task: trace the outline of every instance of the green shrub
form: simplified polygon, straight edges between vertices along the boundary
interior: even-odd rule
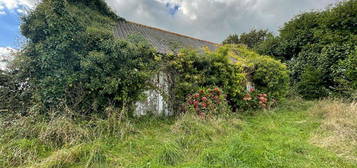
[[[320,71],[313,67],[307,67],[304,72],[301,76],[301,79],[299,83],[297,83],[297,89],[300,95],[307,99],[312,99],[324,97],[328,95],[328,89],[323,87],[323,75]]]
[[[355,50],[348,55],[347,59],[346,59],[343,61],[341,61],[339,67],[344,67],[347,69],[342,73],[346,76],[347,80],[351,82],[352,86],[353,89],[357,90],[357,56],[357,48],[356,46]]]
[[[219,49],[214,52],[206,51],[205,53],[192,50],[184,49],[186,50],[181,50],[177,57],[172,58],[175,59],[169,63],[169,67],[175,78],[175,85],[173,89],[174,94],[176,99],[176,107],[181,106],[185,102],[187,94],[188,95],[196,92],[202,88],[218,87],[222,89],[227,95],[227,101],[231,106],[235,106],[236,103],[234,98],[238,95],[244,90],[245,86],[244,87],[245,76],[242,68],[236,66],[230,62],[227,52],[223,49]]]
[[[284,97],[288,89],[289,73],[286,66],[280,62],[268,56],[262,56],[248,49],[247,47],[238,45],[226,45],[221,47],[220,47],[215,51],[206,51],[205,53],[201,53],[191,50],[182,50],[174,60],[170,62],[170,68],[176,78],[175,81],[174,92],[178,105],[182,105],[187,97],[186,96],[196,92],[202,88],[220,87],[227,96],[226,98],[230,106],[233,111],[246,109],[246,103],[243,99],[246,94],[246,85],[248,81],[254,83],[257,92],[268,94],[271,99],[275,99],[277,101]]]
[[[263,56],[256,53],[250,50],[244,46],[234,45],[227,45],[226,47],[230,52],[229,56],[235,59],[234,64],[239,67],[245,71],[247,80],[253,83],[255,88],[255,92],[262,94],[268,94],[269,98],[273,99],[277,101],[285,97],[288,90],[289,80],[289,72],[286,65],[283,64],[279,61],[272,58],[268,56]],[[245,103],[243,99],[246,94],[246,90],[242,90],[240,94],[236,97],[236,101],[241,105]]]

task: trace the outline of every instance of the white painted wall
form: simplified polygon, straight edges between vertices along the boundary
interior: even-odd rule
[[[170,94],[170,87],[172,83],[171,80],[170,75],[164,72],[159,72],[159,73],[155,75],[152,79],[152,83],[155,87],[155,89],[149,90],[145,92],[145,93],[147,97],[145,100],[137,102],[136,105],[135,115],[140,116],[151,114],[158,116],[170,116],[174,114],[172,107],[169,100]]]

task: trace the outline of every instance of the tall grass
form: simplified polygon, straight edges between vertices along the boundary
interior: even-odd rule
[[[60,168],[65,167],[91,167],[95,168],[110,167],[226,167],[318,167],[353,167],[353,158],[356,153],[356,103],[346,103],[340,100],[306,101],[299,99],[287,100],[283,105],[275,109],[257,111],[249,114],[225,116],[204,119],[192,114],[187,114],[174,118],[164,119],[151,117],[133,118],[128,118],[124,115],[122,109],[108,108],[106,111],[108,118],[103,118],[92,116],[84,120],[74,116],[69,109],[46,116],[35,114],[28,116],[0,116],[0,167]],[[349,158],[350,160],[341,159],[344,157]],[[343,157],[338,157],[336,153]]]
[[[325,99],[317,102],[315,106],[311,109],[311,113],[315,116],[322,118],[322,123],[319,129],[315,133],[312,139],[312,142],[317,145],[328,149],[333,151],[346,158],[351,159],[357,161],[357,101],[349,102],[344,102],[343,100],[335,99]]]
[[[127,133],[134,132],[135,130],[130,121],[120,115],[123,111],[116,109],[110,108],[106,111],[109,116],[105,119],[93,116],[89,120],[75,119],[72,114],[75,114],[69,109],[64,109],[60,112],[56,111],[51,111],[46,116],[33,113],[29,116],[13,115],[0,116],[0,167],[16,167],[20,165],[28,165],[34,163],[39,163],[34,167],[62,167],[69,164],[73,164],[77,162],[83,162],[89,167],[99,162],[103,162],[101,151],[96,148],[91,149],[96,141],[110,137],[120,139],[124,137]],[[47,157],[44,161],[41,159]],[[84,158],[83,161],[78,158]],[[92,144],[89,146],[84,144]],[[53,153],[50,151],[57,151]]]

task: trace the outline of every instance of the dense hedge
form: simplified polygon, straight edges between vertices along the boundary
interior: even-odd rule
[[[291,74],[292,83],[297,87],[297,90],[303,97],[310,98],[314,93],[316,98],[328,96],[340,96],[356,98],[356,79],[357,73],[355,68],[357,55],[355,51],[357,46],[357,0],[346,0],[329,7],[321,11],[307,12],[299,15],[288,22],[281,28],[279,36],[275,37],[271,37],[259,44],[256,49],[259,53],[268,54],[285,61],[288,63]],[[311,74],[315,74],[313,79]]]

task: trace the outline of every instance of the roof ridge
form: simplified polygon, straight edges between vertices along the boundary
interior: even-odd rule
[[[156,30],[163,32],[169,33],[174,35],[183,37],[188,38],[193,40],[197,40],[203,42],[209,43],[213,45],[220,45],[220,44],[205,40],[200,39],[193,37],[177,33],[169,31],[154,27],[145,25],[143,24],[138,23],[126,20],[123,22],[127,22],[129,23],[138,25],[144,27]]]

